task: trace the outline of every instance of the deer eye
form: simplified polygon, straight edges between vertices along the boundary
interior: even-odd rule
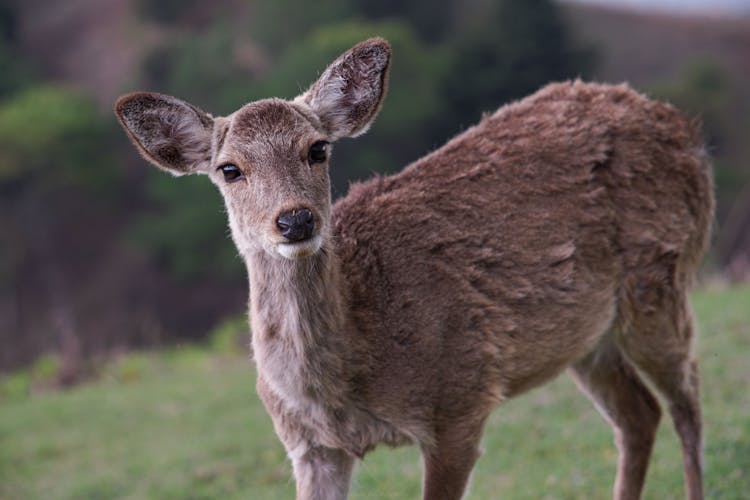
[[[244,176],[241,171],[236,165],[232,164],[226,164],[221,166],[216,169],[222,171],[224,178],[225,182],[232,183],[244,179]]]
[[[310,146],[308,153],[308,161],[310,164],[321,163],[326,161],[328,153],[329,145],[328,141],[317,141]]]

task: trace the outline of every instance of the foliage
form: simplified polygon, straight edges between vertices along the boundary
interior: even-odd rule
[[[740,110],[732,109],[732,103],[737,101],[727,69],[715,60],[700,58],[693,61],[684,68],[682,78],[676,81],[655,82],[651,90],[654,96],[672,103],[687,114],[700,120],[707,150],[713,159],[718,205],[719,219],[723,221],[726,214],[746,183],[750,182],[750,169],[737,167],[736,161],[750,154],[750,147],[745,138],[737,136],[744,134],[750,121]],[[739,146],[740,150],[731,151]]]
[[[436,2],[429,0],[414,0],[406,2],[399,0],[354,0],[358,11],[366,18],[381,21],[399,19],[410,26],[419,38],[429,43],[443,42],[454,26],[455,20],[461,10],[465,10],[470,1],[447,0]]]
[[[560,16],[557,4],[544,0],[505,0],[501,2],[491,3],[477,15],[466,20],[458,33],[453,55],[454,61],[448,77],[442,82],[445,99],[450,103],[448,115],[451,121],[465,127],[474,123],[481,112],[494,110],[498,105],[525,96],[551,81],[567,79],[589,75],[593,68],[594,54],[590,48],[577,46],[572,42]]]
[[[179,22],[189,15],[195,8],[197,4],[200,4],[199,0],[137,0],[137,6],[139,12],[143,18],[149,20],[166,25],[174,24]]]
[[[162,92],[174,95],[216,113],[229,113],[246,102],[250,78],[233,60],[232,54],[234,49],[233,34],[224,23],[221,22],[201,33],[186,33],[178,35],[149,55],[144,62],[145,84],[146,88],[158,88]]]
[[[12,41],[16,39],[18,28],[18,20],[15,6],[13,0],[0,0],[0,41],[6,42],[7,41]]]
[[[161,268],[165,269],[181,282],[209,277],[233,281],[244,279],[242,263],[228,235],[227,223],[220,196],[207,179],[197,176],[174,178],[153,168],[147,175],[146,183],[144,187],[152,208],[141,212],[133,221],[124,235],[126,241],[141,249]]]
[[[352,2],[345,0],[318,0],[313,6],[304,0],[286,0],[282,1],[262,0],[256,3],[250,31],[251,37],[263,46],[274,58],[280,56],[287,50],[306,38],[310,32],[341,21],[345,22],[355,16],[356,12],[352,7]]]
[[[249,341],[249,328],[248,319],[246,314],[242,314],[241,316],[228,318],[214,328],[209,334],[209,346],[211,351],[215,353],[222,354],[242,353],[246,352]]]
[[[7,96],[18,90],[31,80],[31,69],[24,59],[16,56],[14,49],[14,44],[17,40],[19,28],[19,22],[17,12],[17,5],[11,0],[0,0],[0,101]]]
[[[106,127],[103,119],[86,97],[68,89],[43,85],[27,88],[0,104],[0,138],[4,147],[0,150],[0,184],[36,175],[39,182],[59,187],[63,184],[85,186],[98,189],[113,186],[118,171],[104,160],[105,146],[112,131]]]
[[[159,498],[239,498],[273,499],[294,497],[290,466],[266,413],[255,395],[251,364],[245,357],[187,347],[158,354],[136,354],[121,360],[106,369],[100,381],[65,392],[34,392],[22,397],[6,398],[0,388],[0,498],[94,498],[98,497]],[[492,414],[486,430],[484,444],[468,499],[496,498],[501,491],[514,498],[609,498],[616,465],[616,452],[609,427],[566,375],[557,381],[506,403]],[[741,498],[750,488],[750,451],[746,437],[750,431],[750,406],[742,391],[750,374],[747,361],[750,287],[698,292],[692,301],[702,332],[697,348],[701,364],[705,433],[706,488],[708,498]],[[414,498],[419,497],[421,466],[416,448],[394,450],[383,447],[368,455],[357,471],[351,498]],[[679,443],[665,414],[647,480],[645,498],[682,498],[683,494]]]
[[[13,52],[8,43],[3,40],[0,35],[0,100],[12,94],[29,82],[31,72],[27,65],[15,58]]]
[[[29,259],[30,255],[38,257],[49,252],[39,247],[46,246],[51,234],[67,223],[66,217],[73,216],[69,197],[84,196],[92,200],[108,200],[114,194],[119,176],[118,164],[105,157],[106,145],[110,141],[112,129],[95,109],[90,100],[78,93],[64,88],[43,85],[26,88],[0,103],[0,179],[2,232],[13,245],[2,246],[3,263],[0,267],[0,276],[11,288],[22,271],[21,263]],[[58,248],[52,254],[59,253],[72,241],[58,242]],[[45,234],[33,234],[31,228]]]
[[[692,115],[701,117],[702,124],[709,146],[714,152],[722,147],[728,133],[726,119],[728,107],[731,101],[731,90],[729,77],[726,71],[718,62],[707,59],[699,59],[694,61],[685,68],[683,78],[676,82],[658,82],[652,86],[652,91],[655,96],[669,101],[679,108]]]

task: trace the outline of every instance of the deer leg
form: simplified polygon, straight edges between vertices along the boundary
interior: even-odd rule
[[[698,370],[696,360],[691,360],[685,364],[680,374],[683,379],[681,384],[665,394],[670,403],[669,408],[677,432],[681,441],[688,500],[702,500],[703,496],[702,471],[702,455],[701,414],[699,395]]]
[[[641,495],[660,417],[661,411],[657,401],[622,355],[610,336],[606,336],[595,350],[572,367],[572,374],[579,387],[593,402],[602,415],[611,423],[615,436],[615,441],[619,452],[618,465],[613,494],[615,499],[623,500],[638,499]]]
[[[628,357],[654,384],[656,388],[667,400],[674,425],[681,442],[686,486],[686,497],[691,500],[699,500],[703,499],[701,416],[697,362],[692,358],[691,349],[695,328],[691,312],[686,298],[679,298],[670,304],[674,306],[655,315],[643,316],[633,323],[637,328],[623,336],[621,342]]]
[[[429,447],[423,447],[422,452],[424,468],[423,487],[423,500],[457,500],[461,499],[467,486],[473,467],[480,455],[479,447],[484,419],[478,422],[464,421],[459,420],[438,433],[436,443]]]
[[[342,500],[347,498],[350,481],[355,459],[342,450],[319,447],[310,447],[300,454],[291,456],[296,484],[296,500]]]

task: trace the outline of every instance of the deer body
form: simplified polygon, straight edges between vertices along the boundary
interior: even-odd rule
[[[207,172],[225,196],[233,237],[248,266],[253,349],[258,371],[258,391],[293,462],[298,498],[345,498],[354,461],[378,444],[418,444],[424,453],[424,498],[460,498],[474,463],[485,418],[500,402],[551,379],[567,368],[612,424],[620,454],[614,497],[637,498],[640,494],[660,413],[658,404],[633,368],[638,367],[665,396],[682,443],[688,496],[701,499],[700,418],[696,370],[690,349],[694,330],[686,294],[705,247],[713,209],[710,170],[692,126],[672,107],[650,101],[625,87],[574,83],[552,84],[531,97],[505,107],[398,174],[352,186],[349,195],[332,207],[323,151],[330,140],[363,132],[375,117],[384,96],[390,50],[377,38],[362,43],[336,60],[309,91],[293,101],[269,100],[249,104],[227,118],[214,118],[172,97],[136,93],[118,101],[118,115],[141,152],[157,165],[177,173]]]

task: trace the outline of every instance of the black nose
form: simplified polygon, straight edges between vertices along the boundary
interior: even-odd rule
[[[314,220],[312,212],[308,209],[298,209],[283,213],[277,218],[277,225],[282,236],[288,240],[294,242],[302,241],[308,239],[312,236],[314,228]]]

